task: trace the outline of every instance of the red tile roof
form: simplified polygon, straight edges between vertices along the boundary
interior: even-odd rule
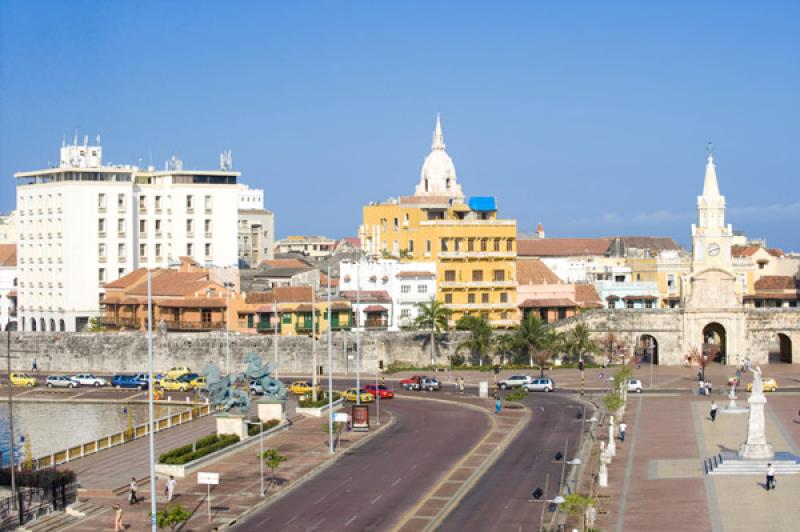
[[[605,255],[612,242],[612,238],[547,238],[543,239],[522,239],[517,242],[517,256],[540,257],[545,257],[599,255]]]
[[[271,268],[301,268],[305,269],[309,268],[309,264],[299,259],[270,259],[261,261],[260,266],[264,267],[267,266]]]
[[[396,274],[396,278],[406,278],[427,277],[435,277],[435,272],[425,271],[403,271]]]
[[[146,281],[146,275],[147,271],[144,267],[131,272],[116,280],[105,284],[105,289],[124,289],[135,286],[141,282]]]
[[[597,308],[603,306],[595,287],[591,284],[576,284],[575,287],[576,301],[581,308]]]
[[[250,304],[267,303],[271,303],[276,300],[280,303],[299,302],[311,302],[312,298],[312,287],[308,286],[299,286],[297,287],[274,287],[271,291],[261,292],[252,292],[246,294],[246,303]]]
[[[763,248],[758,245],[749,245],[745,246],[731,246],[731,255],[734,257],[746,257],[754,255],[758,250],[763,249],[769,254],[776,257],[780,257],[784,255],[784,251],[779,248]]]
[[[16,267],[17,263],[17,244],[0,244],[0,267]]]
[[[546,265],[540,259],[525,259],[516,261],[516,268],[517,282],[519,285],[528,284],[540,285],[541,284],[563,284],[560,278]]]
[[[794,290],[800,288],[800,280],[797,279],[791,276],[762,276],[754,284],[756,290]]]
[[[364,308],[364,312],[370,313],[373,312],[388,312],[388,310],[386,307],[379,305],[371,305]]]
[[[154,301],[154,305],[159,307],[176,308],[226,308],[226,302],[224,298],[181,298],[179,299],[171,299]]]
[[[360,293],[360,303],[391,303],[392,300],[387,291],[368,291],[362,290]],[[341,294],[342,297],[354,303],[357,299],[357,295],[358,291],[342,291]]]
[[[534,298],[530,299],[527,299],[517,307],[520,308],[551,308],[574,307],[578,306],[576,302],[570,299],[564,298]]]
[[[171,270],[159,270],[154,273],[151,283],[152,294],[155,296],[192,296],[210,286],[213,286],[220,291],[224,288],[209,280],[207,271],[183,272]],[[141,282],[126,291],[128,295],[136,295],[147,296],[147,282]]]

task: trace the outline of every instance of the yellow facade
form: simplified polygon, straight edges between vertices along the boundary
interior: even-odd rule
[[[473,211],[467,205],[425,198],[411,197],[384,204],[364,206],[364,222],[361,233],[365,249],[372,255],[397,258],[402,261],[434,261],[437,265],[437,299],[453,311],[453,323],[466,314],[483,315],[495,327],[511,327],[517,322],[516,293],[516,220],[497,220],[495,211]]]

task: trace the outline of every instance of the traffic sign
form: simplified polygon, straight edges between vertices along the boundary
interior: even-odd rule
[[[215,485],[219,484],[219,473],[202,472],[198,472],[197,480],[199,485],[200,484]]]

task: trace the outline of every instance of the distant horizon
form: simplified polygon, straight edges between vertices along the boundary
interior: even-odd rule
[[[79,17],[70,3],[7,1],[0,4],[0,212],[15,207],[14,172],[39,169],[56,160],[61,139],[101,133],[105,160],[159,168],[174,154],[192,168],[217,168],[219,152],[232,148],[234,168],[242,173],[242,183],[265,190],[265,207],[276,214],[276,236],[323,234],[331,237],[356,236],[364,204],[413,193],[423,161],[429,152],[436,114],[441,113],[444,139],[466,196],[496,196],[500,217],[517,220],[519,232],[533,232],[540,221],[549,237],[594,237],[610,235],[670,236],[687,248],[703,181],[707,142],[712,140],[721,191],[728,200],[727,220],[736,230],[786,251],[800,251],[800,177],[795,154],[800,143],[800,67],[797,31],[800,3],[776,0],[767,9],[738,1],[719,5],[700,3],[521,3],[444,5],[410,1],[399,4],[305,2],[301,4],[242,4],[220,10],[216,3],[115,2],[81,1]]]

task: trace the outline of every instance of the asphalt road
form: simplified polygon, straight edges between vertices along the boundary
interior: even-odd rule
[[[531,393],[525,401],[533,413],[531,421],[511,443],[500,458],[473,487],[439,527],[439,531],[529,531],[538,529],[544,502],[530,502],[532,491],[537,487],[545,488],[546,474],[550,474],[547,495],[539,500],[551,499],[556,495],[561,481],[562,465],[553,461],[556,451],[564,452],[565,444],[569,439],[568,459],[572,459],[577,449],[582,423],[576,420],[576,412],[583,407],[571,398],[555,394]],[[590,418],[592,413],[587,411],[585,418]],[[545,513],[545,521],[552,514]],[[567,476],[570,466],[566,467]]]
[[[397,398],[382,402],[382,407],[392,412],[396,419],[394,424],[381,435],[342,457],[332,466],[273,504],[259,510],[235,527],[236,531],[263,530],[297,531],[324,530],[386,530],[399,520],[427,490],[433,486],[439,476],[447,470],[481,438],[490,425],[485,414],[461,406]]]

